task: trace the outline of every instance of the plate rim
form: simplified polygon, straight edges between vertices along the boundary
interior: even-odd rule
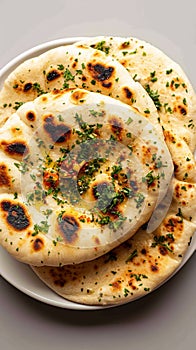
[[[8,254],[3,247],[0,246],[0,259],[3,251],[4,258],[6,257],[9,263],[9,266],[12,266],[12,264],[16,264],[15,268],[21,268],[22,265],[22,270],[28,268],[30,269],[32,273],[41,284],[42,288],[47,288],[48,293],[56,297],[57,299],[56,301],[39,294],[31,289],[26,288],[21,285],[17,283],[17,279],[13,280],[6,271],[2,272],[2,263],[1,266],[0,275],[9,283],[18,290],[34,299],[44,303],[50,305],[57,307],[62,308],[73,310],[81,310],[85,311],[90,310],[102,310],[114,307],[121,306],[126,304],[126,302],[121,304],[103,305],[85,305],[80,303],[76,303],[68,300],[62,297],[56,293],[43,283],[33,271],[28,264],[26,265],[17,261]],[[12,59],[5,65],[0,69],[0,88],[1,88],[5,80],[12,71],[20,64],[26,60],[36,56],[46,51],[62,45],[70,45],[74,43],[91,37],[92,36],[79,37],[75,37],[62,38],[56,39],[49,41],[44,42],[31,48],[26,50],[18,55]],[[154,289],[151,292],[151,293],[160,287],[173,277],[185,264],[189,260],[196,250],[196,235],[194,235],[191,244],[188,248],[183,258],[181,263],[178,267],[170,276]],[[133,302],[141,298],[141,297],[128,302]]]

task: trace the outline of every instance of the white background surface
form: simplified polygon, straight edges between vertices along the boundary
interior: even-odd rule
[[[102,349],[124,350],[130,349],[143,350],[156,349],[189,350],[194,348],[196,311],[195,292],[196,285],[195,280],[196,271],[195,256],[193,256],[180,272],[162,287],[148,296],[138,301],[122,307],[100,311],[73,311],[61,309],[40,303],[21,293],[2,279],[0,279],[0,348],[4,350],[35,349],[97,350]],[[195,1],[166,0],[162,1],[121,0],[77,1],[56,0],[52,2],[43,0],[26,1],[20,0],[14,1],[0,0],[0,68],[19,53],[43,42],[64,37],[103,35],[135,36],[148,41],[160,48],[181,64],[196,90],[196,5]]]

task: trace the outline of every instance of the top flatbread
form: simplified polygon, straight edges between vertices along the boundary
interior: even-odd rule
[[[56,91],[41,96],[36,99],[21,106],[16,113],[11,116],[1,129],[0,134],[1,191],[0,198],[1,233],[0,243],[20,261],[34,265],[61,265],[85,261],[98,257],[132,236],[140,226],[148,220],[155,208],[163,199],[170,183],[173,172],[172,161],[168,150],[162,138],[147,118],[133,112],[131,107],[107,96],[79,89],[68,91]]]

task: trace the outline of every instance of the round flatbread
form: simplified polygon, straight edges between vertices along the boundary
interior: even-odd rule
[[[80,48],[88,47],[105,52],[105,56],[110,56],[116,59],[126,68],[130,75],[134,80],[142,85],[154,102],[157,109],[167,145],[171,153],[175,168],[175,177],[182,181],[186,179],[191,182],[196,182],[195,165],[193,154],[196,144],[196,95],[190,82],[180,66],[160,50],[149,43],[132,37],[123,38],[102,36],[100,37],[90,38],[75,44]]]
[[[135,113],[128,105],[104,95],[79,89],[69,91],[57,90],[39,97],[22,105],[8,120],[0,130],[0,162],[4,180],[1,186],[0,203],[1,208],[0,241],[7,250],[20,261],[34,265],[50,265],[59,266],[72,263],[77,263],[93,259],[105,253],[129,238],[150,218],[155,209],[163,199],[169,187],[173,172],[172,161],[167,147],[157,131],[147,118]]]

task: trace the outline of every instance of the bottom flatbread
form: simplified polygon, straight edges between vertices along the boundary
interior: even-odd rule
[[[34,271],[45,284],[58,294],[67,299],[75,302],[90,305],[122,304],[138,298],[152,291],[166,280],[180,265],[196,228],[196,185],[174,179],[174,187],[173,200],[169,210],[165,218],[159,227],[155,231],[150,233],[147,226],[143,227],[129,240],[103,256],[90,262],[74,265],[68,265],[61,267],[32,267]]]

